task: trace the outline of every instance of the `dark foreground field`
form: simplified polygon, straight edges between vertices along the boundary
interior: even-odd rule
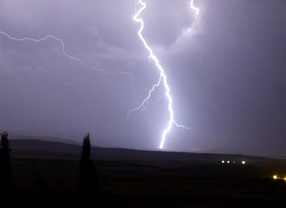
[[[129,150],[107,149],[98,149],[99,155],[93,155],[100,174],[101,207],[117,207],[121,206],[128,207],[284,207],[286,200],[286,182],[282,178],[286,177],[286,161],[237,155],[194,154],[149,152]],[[21,150],[15,147],[12,154],[13,203],[13,207],[27,205],[34,207],[76,207],[76,186],[78,181],[80,149],[77,155],[74,151],[69,153],[50,152],[39,150]],[[271,177],[275,174],[281,179],[275,180]],[[112,152],[116,155],[112,159]],[[225,159],[224,165],[220,162]],[[243,166],[242,161],[247,161]]]

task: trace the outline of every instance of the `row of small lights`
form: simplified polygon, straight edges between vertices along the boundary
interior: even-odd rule
[[[273,179],[275,180],[280,179],[281,180],[285,180],[286,182],[286,177],[282,178],[277,176],[278,175],[273,175]]]
[[[226,161],[222,160],[221,163],[224,163],[222,164],[227,163],[228,164],[232,162],[230,161]],[[243,165],[247,163],[244,161],[241,162]],[[231,163],[235,164],[237,162],[234,161]]]

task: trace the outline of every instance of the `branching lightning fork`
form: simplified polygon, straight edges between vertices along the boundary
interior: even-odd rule
[[[0,31],[0,36],[2,35],[6,37],[11,40],[18,41],[29,41],[38,43],[39,42],[45,41],[49,39],[52,39],[60,43],[62,47],[62,52],[66,57],[71,59],[86,67],[90,68],[95,71],[103,72],[109,74],[118,74],[127,75],[131,77],[131,89],[133,93],[133,96],[136,102],[135,94],[136,92],[133,86],[133,74],[128,72],[120,71],[109,71],[105,69],[99,68],[97,68],[85,62],[80,59],[70,55],[66,52],[66,49],[70,49],[70,50],[74,49],[79,51],[83,51],[86,55],[86,53],[84,50],[75,48],[67,48],[63,40],[52,35],[48,35],[43,38],[38,39],[26,37],[20,38],[13,37],[7,33]],[[47,70],[45,70],[41,68],[36,69],[32,74],[24,77],[20,77],[11,70],[6,62],[4,61],[2,51],[2,41],[0,38],[0,62],[9,70],[12,75],[15,75],[18,79],[32,77],[36,72],[40,70],[45,72],[48,76],[50,81],[59,82],[64,84],[67,86],[71,86],[80,92],[82,90],[80,90],[73,85],[72,84],[68,84],[63,81],[59,81],[54,79],[51,79],[50,75]],[[89,61],[93,61],[91,60],[89,59]]]
[[[160,75],[157,83],[153,85],[151,89],[149,90],[148,95],[138,107],[132,110],[128,113],[128,117],[134,111],[142,109],[146,109],[145,105],[147,105],[148,101],[151,96],[153,91],[161,84],[163,84],[165,91],[165,97],[167,98],[169,115],[168,125],[162,134],[161,141],[159,147],[161,150],[164,146],[166,136],[171,129],[173,125],[185,129],[190,129],[190,128],[177,124],[174,118],[173,101],[172,97],[170,93],[170,88],[168,84],[166,75],[164,70],[160,64],[158,59],[154,54],[152,49],[151,49],[142,35],[142,31],[144,30],[144,21],[138,17],[141,13],[146,7],[146,3],[141,0],[137,3],[143,6],[138,10],[133,18],[133,20],[140,24],[140,28],[138,32],[138,35],[140,39],[149,53],[148,60],[153,60],[160,73]],[[62,47],[62,52],[66,57],[71,59],[85,66],[94,70],[95,71],[99,71],[104,72],[110,74],[120,74],[127,75],[131,76],[131,88],[134,93],[133,95],[135,99],[135,91],[133,87],[133,76],[131,73],[120,71],[108,71],[104,69],[97,68],[85,62],[78,58],[72,56],[67,53],[65,49],[70,49],[65,46],[65,42],[61,39],[51,35],[47,35],[46,37],[40,39],[36,39],[27,37],[21,38],[15,38],[4,32],[0,31],[0,36],[5,36],[11,40],[18,41],[24,41],[39,42],[44,41],[48,39],[52,39],[60,43]],[[51,78],[47,70],[40,68],[36,69],[31,75],[24,77],[18,77],[9,67],[7,63],[3,60],[2,53],[2,42],[0,38],[0,62],[14,75],[19,79],[31,77],[38,71],[42,71],[46,73],[51,81],[59,82],[67,86],[71,86],[75,88],[80,91],[73,85],[68,84],[63,81],[58,81]],[[200,10],[193,5],[194,0],[191,0],[191,9],[195,10],[196,16]]]
[[[147,50],[148,50],[149,54],[148,58],[153,60],[160,73],[160,76],[158,81],[157,84],[153,85],[152,89],[150,90],[149,91],[148,95],[138,107],[130,111],[128,115],[128,117],[130,113],[140,109],[144,107],[145,103],[148,101],[151,96],[152,93],[155,89],[157,87],[163,82],[163,83],[165,90],[165,95],[167,99],[168,103],[169,118],[168,125],[164,131],[161,137],[161,140],[159,148],[162,149],[164,146],[165,141],[167,133],[171,130],[173,124],[177,126],[178,127],[186,129],[190,129],[190,128],[177,124],[174,119],[173,101],[172,97],[170,93],[170,88],[168,84],[166,75],[164,70],[160,64],[158,59],[157,58],[154,54],[152,49],[151,49],[142,35],[142,32],[144,28],[144,22],[141,18],[137,18],[144,9],[145,9],[147,5],[141,0],[139,0],[139,4],[142,6],[137,12],[133,18],[133,20],[140,24],[140,28],[138,32],[138,35]]]

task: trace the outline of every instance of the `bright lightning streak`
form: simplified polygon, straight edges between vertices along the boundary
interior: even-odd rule
[[[198,8],[194,6],[194,0],[191,0],[191,9],[195,10],[195,14],[198,15],[199,13],[199,9]]]
[[[164,70],[160,64],[158,59],[157,58],[154,54],[152,50],[148,45],[146,41],[142,36],[142,32],[144,28],[144,21],[140,18],[138,18],[138,17],[142,11],[146,8],[146,3],[143,3],[142,0],[138,0],[142,7],[137,11],[137,12],[133,18],[133,20],[140,24],[140,28],[138,32],[138,35],[147,50],[148,50],[149,54],[148,58],[153,60],[158,69],[160,73],[160,75],[159,80],[157,84],[153,85],[152,89],[149,91],[148,95],[143,101],[140,106],[130,111],[128,115],[128,117],[131,112],[138,110],[143,107],[144,107],[144,105],[148,100],[151,96],[152,93],[155,89],[157,87],[161,84],[162,80],[165,90],[165,95],[168,101],[169,120],[167,128],[163,131],[159,148],[161,149],[163,148],[167,133],[171,130],[173,124],[174,124],[179,127],[187,129],[191,129],[182,125],[179,125],[175,122],[174,117],[173,104],[173,100],[170,94],[170,88],[168,84],[166,75]]]

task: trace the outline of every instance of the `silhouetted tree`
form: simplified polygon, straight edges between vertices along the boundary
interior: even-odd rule
[[[99,207],[100,205],[100,192],[98,180],[98,173],[94,164],[94,161],[90,159],[91,151],[91,146],[90,141],[89,134],[90,133],[86,134],[83,140],[83,144],[82,149],[80,162],[79,167],[79,181],[77,189],[77,207],[89,207],[87,206],[95,207]]]
[[[8,134],[7,132],[3,132],[1,135],[1,139],[0,158],[0,185],[1,201],[2,203],[6,202],[6,203],[11,204],[12,191],[11,174],[10,154],[11,149],[9,149],[9,145]]]

